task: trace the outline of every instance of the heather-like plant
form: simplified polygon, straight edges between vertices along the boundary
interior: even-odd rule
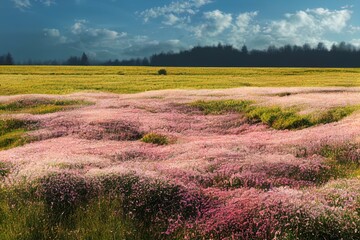
[[[205,210],[209,203],[208,199],[195,191],[191,192],[184,188],[177,185],[168,183],[158,180],[154,180],[146,178],[141,178],[132,174],[126,174],[124,175],[114,175],[102,176],[99,180],[103,194],[111,196],[115,199],[120,197],[122,204],[122,212],[132,219],[140,223],[142,227],[148,228],[154,224],[166,231],[170,224],[173,226],[171,232],[175,230],[180,221],[182,225],[184,220],[196,217]]]
[[[85,126],[79,130],[77,130],[80,137],[91,140],[100,140],[104,139],[108,140],[125,141],[132,141],[137,140],[141,138],[143,134],[139,130],[139,126],[130,122],[126,121],[108,121],[110,122],[90,123],[89,125]]]
[[[60,214],[60,215],[72,213],[76,208],[88,201],[91,195],[92,191],[92,187],[85,178],[79,175],[70,173],[62,172],[64,173],[54,173],[40,179],[38,193],[41,199],[43,199],[50,211],[55,215]]]
[[[360,149],[359,144],[349,143],[345,143],[345,144],[334,146],[328,145],[324,145],[320,150],[320,154],[325,157],[329,158],[341,164],[352,164],[359,165],[360,163]]]
[[[158,145],[165,145],[169,144],[169,142],[168,138],[164,135],[156,133],[149,133],[145,135],[141,138],[141,142],[142,141],[146,143],[150,143]]]

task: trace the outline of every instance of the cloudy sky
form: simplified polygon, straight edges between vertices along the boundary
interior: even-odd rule
[[[94,59],[121,59],[148,56],[154,53],[164,51],[176,51],[189,48],[197,45],[230,44],[240,48],[244,43],[250,48],[264,49],[269,45],[297,44],[301,45],[305,43],[315,44],[321,41],[328,45],[335,42],[344,41],[360,46],[360,2],[356,0],[303,0],[299,1],[279,0],[187,0],[181,1],[171,0],[22,0],[0,0],[0,53],[11,52],[16,60],[26,60],[30,58],[37,60],[54,59],[65,59],[72,55],[80,55],[83,51]]]

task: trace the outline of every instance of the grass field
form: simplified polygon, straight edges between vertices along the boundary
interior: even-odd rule
[[[54,94],[64,94],[82,91],[100,91],[118,93],[133,93],[145,91],[165,89],[205,89],[234,88],[247,86],[254,87],[294,87],[298,86],[311,87],[340,86],[349,87],[360,86],[360,69],[347,69],[281,68],[170,68],[166,68],[168,75],[164,76],[160,76],[156,73],[161,67],[92,67],[40,66],[18,66],[8,67],[0,66],[0,95],[25,94],[35,93]]]
[[[145,67],[17,67],[0,67],[0,240],[91,239],[147,239],[255,239],[307,240],[312,239],[360,239],[360,93],[360,69],[231,68],[167,68],[168,76],[158,76],[157,71],[161,68]],[[154,91],[162,89],[186,89],[182,91],[173,90]],[[44,95],[25,95],[32,93]]]

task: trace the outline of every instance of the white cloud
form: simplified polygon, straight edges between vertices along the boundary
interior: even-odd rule
[[[104,28],[93,28],[88,26],[88,21],[84,20],[76,20],[72,27],[71,28],[71,33],[75,36],[80,40],[86,42],[95,42],[100,44],[101,43],[114,41],[127,35],[127,33],[123,32],[119,32],[112,30]]]
[[[31,7],[31,4],[29,0],[12,0],[13,4],[14,2],[15,7],[20,9],[23,10],[28,8]]]
[[[198,38],[204,37],[208,36],[213,37],[217,36],[222,33],[231,26],[232,22],[232,15],[227,13],[224,13],[219,10],[215,10],[213,11],[204,13],[204,17],[205,23],[202,24],[196,27],[192,28],[192,30]]]
[[[257,11],[253,12],[248,12],[240,13],[237,17],[234,24],[233,24],[231,32],[229,37],[228,37],[230,44],[239,47],[245,44],[250,41],[251,42],[255,41],[254,36],[259,35],[261,31],[261,26],[257,23],[256,23],[255,19],[258,15]]]
[[[85,20],[77,20],[66,31],[50,28],[44,30],[44,35],[58,44],[63,44],[69,48],[87,52],[91,51],[98,54],[97,56],[108,56],[112,58],[126,58],[148,56],[154,53],[165,52],[172,50],[176,51],[190,47],[199,43],[205,45],[218,43],[231,44],[239,48],[245,43],[249,48],[263,49],[271,45],[295,44],[300,45],[308,43],[314,46],[319,42],[324,42],[327,47],[334,43],[333,39],[346,33],[360,31],[360,27],[353,26],[349,24],[352,14],[350,9],[331,10],[323,8],[309,9],[285,14],[283,18],[275,20],[264,21],[259,18],[260,13],[256,11],[240,13],[236,15],[218,10],[209,11],[202,13],[197,11],[196,7],[209,3],[208,0],[194,0],[182,2],[174,2],[165,7],[155,10],[151,18],[161,17],[161,24],[167,26],[160,31],[177,30],[178,34],[171,37],[182,36],[182,41],[177,39],[157,41],[147,36],[140,35],[136,36],[112,29],[100,27],[92,24]],[[360,46],[360,41],[354,34],[352,43]],[[174,9],[175,5],[192,7],[185,7],[178,9]],[[191,20],[192,14],[198,14]],[[151,10],[147,10],[148,15]]]
[[[265,33],[269,35],[279,44],[285,44],[289,43],[294,44],[301,44],[306,42],[311,44],[315,44],[320,41],[323,41],[326,34],[333,33],[341,33],[346,27],[351,17],[352,12],[348,9],[336,10],[332,11],[328,9],[320,8],[308,9],[305,11],[299,11],[295,13],[289,13],[285,15],[285,19],[272,21],[266,28]]]
[[[360,26],[357,26],[349,25],[348,30],[348,32],[352,34],[359,33],[360,31]]]
[[[167,14],[165,18],[167,19],[162,22],[166,25],[170,25],[170,26],[174,25],[180,21],[181,19],[173,14],[172,13],[168,15]]]
[[[56,29],[51,29],[45,28],[44,30],[43,28],[44,36],[52,39],[56,42],[54,43],[60,43],[62,44],[67,42],[67,38],[66,37],[61,35],[60,30]]]
[[[10,0],[14,3],[15,7],[21,10],[24,10],[29,8],[33,5],[32,4],[30,0]],[[34,0],[35,2],[39,2],[46,6],[50,6],[55,4],[57,2],[54,0]]]
[[[55,4],[57,2],[54,0],[37,0],[42,3],[46,6],[50,6]]]
[[[353,39],[349,42],[356,47],[360,47],[360,39]]]
[[[177,17],[182,14],[193,15],[198,12],[199,8],[212,2],[211,0],[190,0],[188,1],[180,1],[172,2],[168,5],[147,9],[139,13],[140,16],[143,17],[144,22],[148,22],[149,20],[154,19],[161,17],[169,18],[171,15],[175,17]]]
[[[84,52],[88,53],[95,58],[104,60],[117,58],[124,59],[129,58],[149,56],[155,53],[181,50],[186,48],[178,39],[163,40],[163,41],[151,40],[148,36],[138,35],[134,36],[130,36],[126,33],[104,28],[100,28],[91,24],[91,23],[83,19],[81,20],[76,20],[68,29],[68,31],[62,33],[59,29],[53,28],[49,28],[43,29],[43,32],[50,45],[56,44],[58,48],[65,49],[80,52],[78,53]]]
[[[323,42],[329,47],[334,41],[329,40],[330,36],[332,37],[349,32],[360,31],[358,27],[349,25],[349,21],[353,12],[349,9],[331,10],[323,8],[316,8],[285,14],[282,19],[265,22],[257,21],[259,11],[239,13],[235,18],[229,13],[222,12],[218,10],[204,13],[203,21],[196,26],[187,25],[182,29],[194,33],[196,39],[204,44],[213,44],[219,42],[231,44],[237,47],[241,47],[244,43],[251,48],[265,48],[271,45],[295,44],[300,45],[307,43],[315,45],[319,42]]]
[[[235,28],[234,30],[239,33],[244,33],[248,31],[251,23],[252,23],[253,19],[258,15],[258,12],[256,11],[254,12],[247,12],[239,14],[237,18],[236,17]],[[255,28],[258,29],[260,25],[256,25]]]
[[[44,34],[45,36],[54,37],[60,37],[61,35],[60,36],[60,31],[57,29],[46,29],[48,28],[44,29]]]

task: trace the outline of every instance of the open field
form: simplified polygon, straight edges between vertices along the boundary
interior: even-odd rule
[[[28,140],[0,153],[0,239],[360,239],[360,87],[299,87],[255,88],[242,88],[211,90],[167,90],[128,94],[85,92],[66,95],[24,95],[0,97],[1,106],[17,106],[21,103],[68,103],[76,106],[45,113],[27,110],[4,114],[5,121],[1,127],[5,133],[21,130],[22,137]],[[263,82],[270,70],[269,81],[281,83],[275,76],[281,71],[300,71],[300,75],[288,75],[285,86],[298,77],[321,76],[321,80],[306,85],[323,85],[332,76],[357,83],[357,70],[340,70],[346,72],[310,73],[293,69],[263,69],[259,77]],[[111,89],[105,80],[100,89],[118,92],[136,88],[130,84]],[[258,81],[251,69],[234,70],[234,78],[240,78],[240,72],[247,72],[247,80]],[[113,73],[87,74],[84,79],[117,78]],[[207,81],[198,68],[198,75],[169,75],[166,79],[187,77]],[[52,78],[43,68],[28,70],[39,73],[28,77],[41,76]],[[216,69],[220,73],[209,78],[224,79],[229,69]],[[121,81],[142,76],[129,74],[134,68],[130,68]],[[153,78],[160,82],[164,81],[161,76],[144,74],[144,79]],[[65,81],[82,76],[60,75]],[[69,89],[74,92],[81,85],[72,83]],[[47,89],[53,93],[59,81]],[[26,76],[4,74],[18,79]],[[212,86],[227,87],[225,83],[218,83]],[[186,86],[196,87],[189,80]],[[45,87],[37,90],[45,93]]]
[[[52,94],[67,94],[82,91],[99,91],[117,93],[135,93],[145,91],[167,89],[211,89],[245,87],[314,87],[337,86],[351,87],[360,86],[360,69],[340,69],[286,68],[166,68],[169,75],[163,76],[156,75],[160,67],[95,67],[33,66],[18,66],[8,67],[0,66],[0,95],[25,94],[37,93]]]

